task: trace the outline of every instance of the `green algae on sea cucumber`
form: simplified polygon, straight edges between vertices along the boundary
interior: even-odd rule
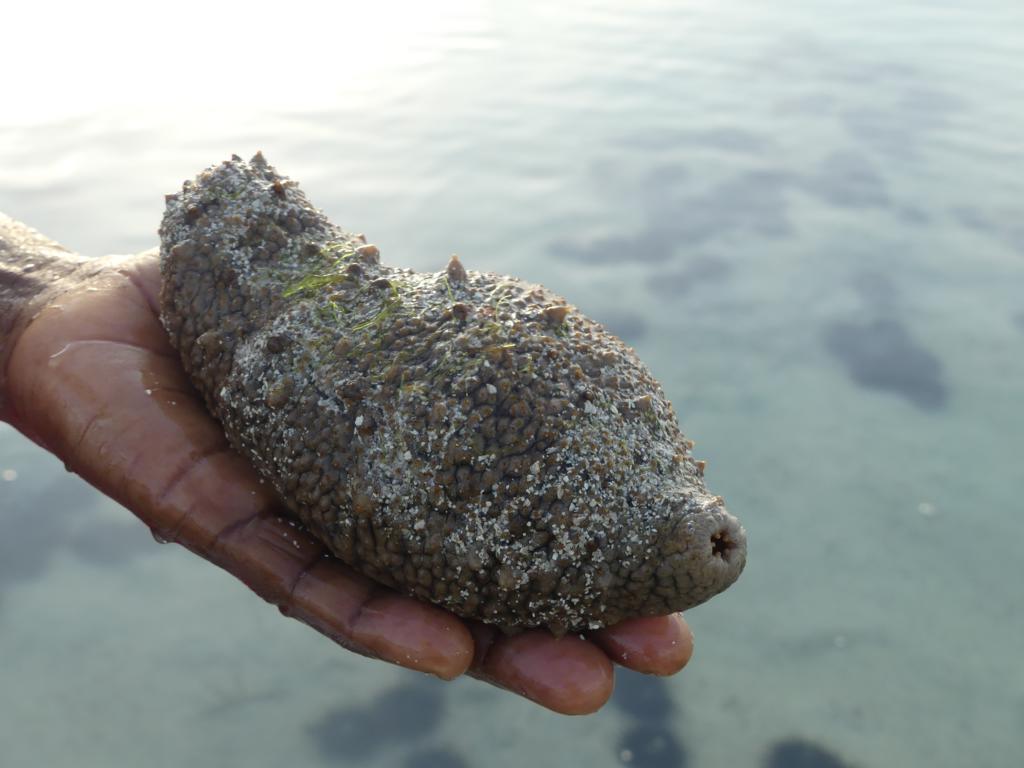
[[[434,274],[382,264],[377,247],[329,222],[296,185],[257,155],[247,162],[237,157],[207,169],[168,199],[161,230],[161,318],[189,374],[234,446],[273,484],[288,509],[339,558],[376,580],[465,616],[509,628],[543,626],[557,633],[607,626],[632,617],[684,610],[721,592],[739,576],[745,561],[745,532],[703,482],[703,463],[695,461],[662,389],[629,347],[541,286],[466,269],[456,257]]]

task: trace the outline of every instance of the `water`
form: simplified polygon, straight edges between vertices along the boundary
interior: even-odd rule
[[[227,12],[187,4],[123,40],[112,31],[57,32],[48,57],[29,33],[9,42],[3,71],[17,73],[0,108],[0,208],[84,253],[129,252],[153,245],[164,194],[210,162],[260,149],[337,221],[369,234],[389,258],[419,269],[439,269],[454,251],[472,268],[509,272],[548,284],[633,343],[665,385],[715,487],[746,524],[750,538],[749,570],[727,594],[689,614],[698,642],[692,667],[668,681],[623,674],[613,703],[593,718],[565,719],[470,680],[446,684],[353,657],[251,597],[244,587],[179,548],[155,544],[147,529],[11,429],[0,426],[0,741],[4,765],[298,765],[435,766],[588,764],[595,766],[1016,766],[1024,759],[1022,503],[1019,496],[1024,368],[1024,8],[1017,2],[643,2],[628,3],[450,3],[419,10],[388,2],[322,17],[305,8]],[[18,9],[25,30],[43,12]]]

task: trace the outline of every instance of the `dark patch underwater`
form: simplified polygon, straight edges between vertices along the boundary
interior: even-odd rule
[[[618,746],[620,760],[626,765],[636,768],[687,768],[690,763],[684,748],[671,731],[667,727],[639,724],[630,727],[620,739]]]
[[[616,749],[621,763],[638,768],[685,768],[690,764],[685,746],[676,735],[678,728],[678,718],[675,705],[668,693],[668,683],[662,678],[645,675],[620,668],[616,673],[616,687],[611,703],[617,708],[632,722],[619,739]]]
[[[35,494],[28,491],[26,481],[18,480],[6,485],[5,490],[18,500],[6,505],[0,516],[0,599],[5,589],[45,577],[54,557],[63,549],[68,549],[82,560],[93,565],[118,566],[137,557],[159,551],[145,526],[130,519],[120,522],[97,520],[89,504],[82,503],[92,492],[80,478],[70,474],[60,474]]]
[[[442,747],[438,748],[430,748],[415,752],[409,756],[403,763],[403,768],[469,768],[470,764],[458,753],[448,748]]]
[[[402,742],[417,742],[427,737],[438,728],[443,719],[445,708],[440,682],[434,683],[424,678],[381,693],[369,705],[361,707],[340,707],[327,713],[308,729],[320,753],[327,759],[364,758]]]
[[[884,391],[899,395],[923,410],[938,411],[945,407],[948,397],[948,391],[943,379],[943,366],[936,356],[913,339],[902,322],[883,318],[865,322],[834,322],[825,329],[823,336],[827,349],[844,364],[851,379],[861,387]]]
[[[770,749],[763,764],[764,768],[849,768],[848,764],[832,753],[812,742],[797,738],[791,738],[776,743]]]
[[[616,680],[614,694],[611,700],[612,705],[622,711],[624,715],[634,720],[650,724],[667,722],[675,711],[675,705],[668,693],[667,684],[663,679],[630,671],[624,668],[616,670]]]

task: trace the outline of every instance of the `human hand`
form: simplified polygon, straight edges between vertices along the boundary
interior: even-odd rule
[[[324,546],[290,520],[269,486],[229,446],[218,423],[209,415],[188,381],[158,319],[157,300],[160,278],[157,252],[151,251],[136,256],[96,259],[66,277],[32,307],[33,320],[16,324],[6,339],[0,337],[0,366],[6,354],[6,378],[0,375],[0,417],[63,460],[68,468],[135,513],[160,538],[177,542],[236,576],[263,598],[352,651],[452,680],[465,672],[564,714],[582,714],[598,710],[612,694],[614,662],[642,672],[665,675],[681,670],[692,653],[692,636],[681,615],[636,619],[580,637],[572,635],[557,639],[542,629],[509,636],[378,585],[326,553]],[[17,238],[8,236],[16,224],[0,217],[0,262],[19,259]],[[21,247],[23,258],[44,239]]]

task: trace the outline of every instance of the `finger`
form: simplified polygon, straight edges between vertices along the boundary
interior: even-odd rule
[[[358,574],[335,559],[324,557],[324,546],[289,519],[271,514],[258,516],[226,530],[205,554],[214,562],[224,565],[268,600],[278,605],[284,614],[299,619],[352,651],[451,680],[465,672],[472,659],[473,639],[459,619],[438,608],[395,593]]]
[[[670,675],[679,671],[688,663],[693,651],[693,635],[682,614],[672,614],[667,616],[634,618],[624,621],[617,625],[592,632],[589,636],[613,661],[636,671],[656,675]]]
[[[155,247],[134,257],[128,257],[124,260],[116,264],[117,269],[131,281],[150,308],[154,315],[159,315],[159,299],[161,280],[159,252]]]
[[[557,713],[574,715],[592,713],[601,708],[610,698],[613,688],[613,668],[607,656],[595,645],[575,635],[558,638],[543,630],[535,630],[512,636],[503,635],[493,628],[478,624],[471,625],[478,651],[469,675],[518,694]]]

